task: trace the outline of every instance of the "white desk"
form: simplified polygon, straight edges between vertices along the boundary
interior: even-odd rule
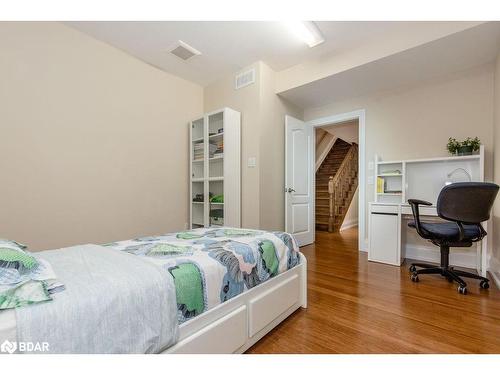
[[[412,216],[411,207],[406,203],[408,199],[420,199],[435,203],[441,190],[445,185],[446,181],[454,182],[467,181],[467,176],[472,181],[484,182],[484,146],[480,146],[479,153],[474,155],[441,157],[407,160],[382,160],[375,154],[373,182],[380,180],[381,184],[374,183],[374,193],[375,201],[369,204],[369,249],[368,260],[400,266],[405,258],[407,222]],[[475,267],[481,276],[486,276],[487,264],[487,235],[477,246],[475,265],[470,252],[461,254],[467,256],[468,267]],[[425,220],[439,220],[435,206],[421,206],[419,210]],[[414,240],[419,242],[433,258],[438,259],[439,248],[416,236]],[[483,226],[487,233],[491,225],[483,222]],[[434,261],[420,256],[417,260]],[[452,248],[450,254],[460,252]],[[412,258],[419,253],[413,252]],[[383,186],[383,191],[378,190]]]
[[[404,232],[406,229],[408,219],[413,219],[411,207],[407,204],[397,203],[384,203],[374,202],[369,204],[369,246],[368,259],[372,261],[401,266],[406,256],[404,243],[405,239]],[[486,277],[487,265],[487,241],[488,235],[483,240],[477,243],[476,254],[476,269],[479,274]],[[419,212],[424,220],[438,220],[437,210],[435,206],[419,206]],[[438,246],[430,245],[435,247],[436,252],[440,252]],[[483,223],[483,227],[487,228],[487,223]],[[428,242],[422,238],[422,241]]]

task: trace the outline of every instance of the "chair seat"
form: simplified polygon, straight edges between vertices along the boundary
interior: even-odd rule
[[[433,237],[440,238],[447,240],[458,240],[459,236],[459,228],[457,224],[453,222],[435,223],[425,222],[421,222],[422,229],[430,233]],[[465,236],[464,240],[465,238],[470,240],[481,236],[481,232],[478,225],[467,225],[463,225]],[[409,227],[415,228],[415,222],[411,220],[408,224]]]

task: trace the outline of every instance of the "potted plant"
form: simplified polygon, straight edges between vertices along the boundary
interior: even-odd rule
[[[470,155],[474,152],[479,150],[480,145],[480,141],[476,136],[473,140],[469,137],[467,137],[461,144],[457,151],[459,156],[460,155]]]
[[[468,137],[462,142],[458,141],[454,138],[450,137],[447,144],[447,150],[452,154],[461,156],[466,155],[470,155],[474,152],[478,151],[480,147],[480,141],[478,137],[472,138]]]
[[[455,138],[452,138],[450,137],[447,144],[447,150],[448,150],[450,154],[455,155],[457,154],[457,151],[460,145],[460,141],[459,143]]]

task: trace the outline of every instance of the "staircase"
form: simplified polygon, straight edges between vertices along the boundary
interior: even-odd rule
[[[350,144],[341,139],[337,139],[316,173],[316,230],[334,232],[339,231],[357,187],[358,181],[358,147],[356,143]]]

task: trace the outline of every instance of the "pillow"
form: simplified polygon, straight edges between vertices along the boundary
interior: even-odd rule
[[[27,250],[27,245],[22,244],[15,241],[0,238],[0,247],[3,245],[13,246],[17,248],[19,248],[23,250]]]
[[[38,268],[39,264],[38,260],[33,256],[24,250],[27,247],[10,240],[0,239],[0,285],[19,283],[22,275],[35,271]]]
[[[39,259],[26,251],[26,246],[10,240],[0,239],[0,310],[20,307],[36,303],[52,300],[51,294],[58,292],[64,289],[64,285],[58,282],[50,264],[45,259]]]

